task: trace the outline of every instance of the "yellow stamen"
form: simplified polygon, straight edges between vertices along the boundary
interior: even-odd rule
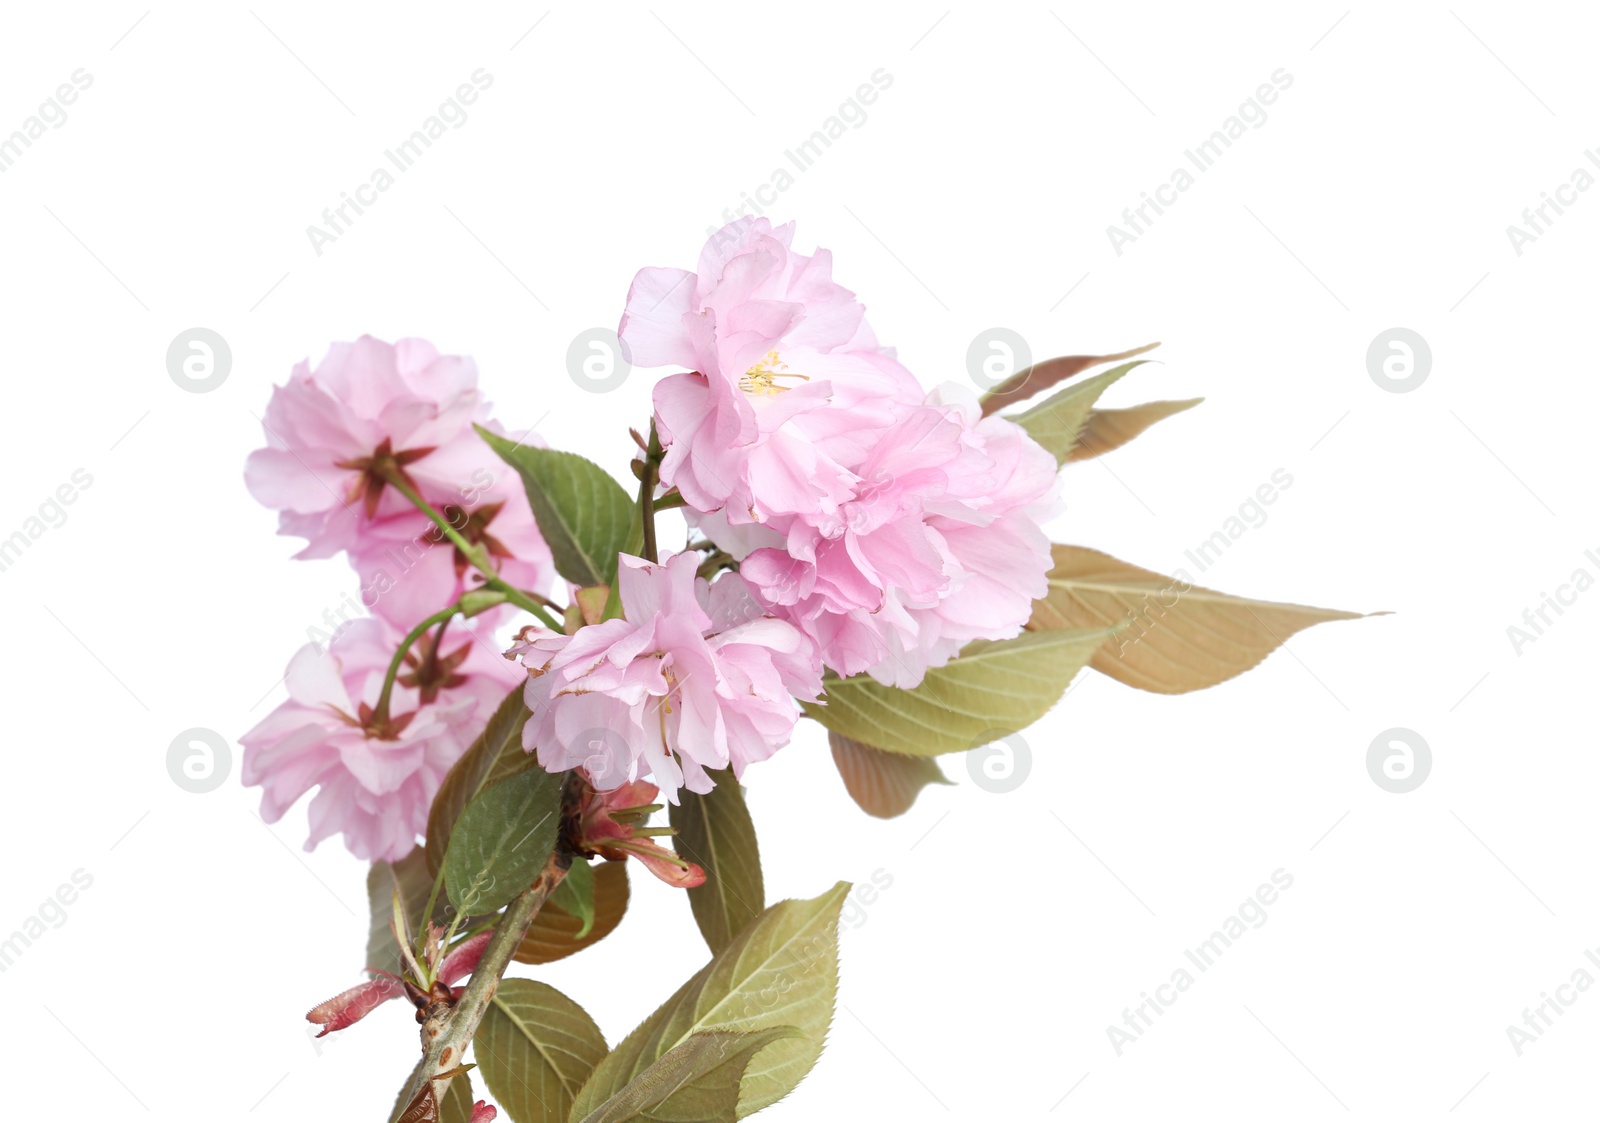
[[[781,378],[796,378],[808,381],[808,376],[789,371],[786,364],[782,362],[776,350],[771,350],[763,359],[748,369],[740,379],[740,386],[745,392],[753,394],[772,395],[791,389],[791,387],[777,385],[775,380]]]

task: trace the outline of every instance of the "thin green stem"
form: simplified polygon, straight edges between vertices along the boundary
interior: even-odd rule
[[[458,912],[452,919],[440,943],[439,964],[441,965],[449,950],[457,929],[464,918]],[[429,964],[430,977],[434,975],[438,965]],[[435,976],[428,979],[428,986],[431,987]]]
[[[737,568],[737,563],[731,555],[725,551],[718,550],[706,559],[697,569],[697,575],[707,580],[711,579],[724,568]]]
[[[655,521],[656,501],[655,492],[658,482],[659,467],[663,452],[653,420],[645,452],[639,492],[639,504],[643,534],[643,558],[653,564],[659,562]]]
[[[397,675],[406,655],[414,643],[419,639],[434,625],[447,621],[459,611],[459,605],[454,604],[424,619],[405,636],[388,666],[379,699],[374,710],[374,724],[380,727],[388,722],[391,697]]]
[[[550,599],[532,591],[522,590],[523,594],[536,603],[550,610],[558,612],[565,612],[564,606],[559,605]]]
[[[652,563],[658,563],[654,502],[654,492],[656,485],[656,473],[657,467],[654,461],[647,459],[640,485],[639,502],[643,532],[643,558]]]
[[[454,616],[442,620],[429,648],[426,664],[423,670],[422,681],[432,681],[433,676],[437,674],[438,661],[442,647],[444,634]]]
[[[442,885],[445,873],[444,863],[441,859],[439,869],[434,879],[428,900],[423,915],[423,922],[424,928],[431,921]],[[426,984],[431,987],[433,979],[427,979]]]
[[[395,470],[385,475],[386,482],[393,486],[433,522],[438,529],[448,538],[469,562],[483,574],[489,587],[505,594],[510,602],[536,616],[549,628],[560,631],[561,624],[528,594],[502,580],[490,564],[481,548],[469,542],[430,504],[413,489],[399,471]]]
[[[404,913],[402,898],[398,886],[392,893],[391,902],[392,911],[391,926],[405,964],[418,979],[422,978],[424,974],[423,968],[409,946],[411,934]]]

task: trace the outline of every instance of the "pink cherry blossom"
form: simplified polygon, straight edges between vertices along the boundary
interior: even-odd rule
[[[300,557],[328,557],[349,544],[365,522],[415,509],[383,476],[384,469],[398,470],[431,503],[459,502],[458,496],[473,487],[480,468],[498,463],[471,427],[489,422],[489,407],[477,387],[477,370],[471,358],[442,355],[427,341],[408,339],[391,344],[364,335],[353,343],[335,343],[314,370],[301,361],[284,385],[274,388],[262,421],[269,447],[252,452],[246,464],[246,485],[261,504],[280,511],[280,532],[310,539]]]
[[[879,346],[854,295],[831,280],[831,254],[822,249],[809,258],[791,250],[793,224],[773,228],[767,219],[744,217],[715,233],[702,252],[697,272],[648,267],[635,276],[619,331],[635,366],[682,366],[688,372],[663,377],[655,388],[656,426],[666,451],[659,475],[664,485],[677,487],[692,507],[705,513],[725,509],[730,523],[763,522],[782,515],[832,513],[857,481],[849,466],[894,419],[894,405],[915,403],[923,395],[914,377]]]
[[[280,532],[309,538],[303,557],[329,557],[348,542],[361,521],[410,509],[408,502],[376,474],[385,465],[401,469],[426,493],[450,495],[471,472],[456,460],[468,447],[472,421],[487,418],[487,407],[478,390],[476,367],[469,358],[440,355],[430,343],[408,339],[392,345],[365,335],[353,343],[335,343],[314,370],[304,361],[295,367],[286,385],[275,388],[262,421],[269,447],[252,452],[246,467],[246,484],[261,504],[281,511]]]
[[[309,806],[308,850],[329,836],[342,833],[348,849],[362,859],[396,861],[408,854],[425,827],[430,804],[448,768],[464,753],[512,682],[492,646],[458,621],[446,629],[436,657],[429,659],[438,633],[430,633],[409,652],[392,695],[389,721],[380,726],[374,713],[386,669],[403,635],[380,618],[364,618],[344,626],[324,651],[309,643],[292,657],[285,680],[290,697],[241,738],[243,783],[263,787],[262,818],[273,823],[313,787],[319,789]]]
[[[726,574],[712,585],[696,578],[697,554],[680,553],[661,566],[623,555],[619,575],[623,617],[588,626],[569,636],[538,627],[526,628],[509,653],[520,658],[531,674],[524,695],[532,716],[524,729],[524,744],[550,772],[582,767],[602,792],[646,778],[675,803],[680,786],[703,794],[715,785],[707,771],[731,767],[739,777],[750,762],[764,759],[788,742],[799,713],[794,698],[815,699],[820,691],[820,666],[813,646],[796,626],[766,615],[738,574]]]
[[[975,398],[952,388],[907,411],[855,468],[860,480],[833,516],[789,517],[727,535],[714,518],[700,520],[702,528],[742,560],[741,572],[763,602],[800,627],[815,642],[826,664],[843,675],[866,672],[883,683],[907,688],[920,683],[928,668],[942,666],[972,639],[1006,639],[1019,633],[1035,599],[1044,596],[1051,556],[1041,523],[1054,512],[1058,487],[1056,460],[1014,423],[999,417],[982,418]]]
[[[358,573],[362,605],[405,630],[484,580],[434,524],[384,478],[395,470],[470,541],[483,543],[502,578],[521,588],[545,593],[554,577],[549,549],[540,535],[520,480],[473,431],[474,422],[501,433],[478,389],[476,367],[469,358],[440,355],[432,345],[418,339],[389,344],[364,335],[354,343],[334,345],[313,371],[303,361],[271,396],[263,423],[269,447],[252,452],[246,467],[246,484],[259,502],[280,511],[280,532],[309,539],[299,558],[326,557],[346,549]],[[530,432],[519,440],[537,448],[544,443]]]
[[[486,579],[426,515],[413,508],[368,522],[347,552],[359,578],[362,603],[370,610],[406,630],[472,589],[481,587]],[[474,436],[479,461],[453,497],[435,503],[441,514],[469,543],[483,545],[498,576],[517,588],[547,594],[556,577],[549,547],[540,533],[521,480],[486,444]],[[491,627],[514,609],[507,608],[483,616],[482,626]],[[544,447],[538,436],[528,435],[522,442],[533,447]]]

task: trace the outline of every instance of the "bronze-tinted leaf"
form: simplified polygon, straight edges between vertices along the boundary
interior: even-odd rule
[[[579,608],[582,622],[587,626],[602,622],[606,602],[609,598],[610,586],[598,585],[577,589],[574,595],[574,602]]]
[[[1032,438],[1053,454],[1060,465],[1066,463],[1078,443],[1092,409],[1103,392],[1127,373],[1148,360],[1135,360],[1070,385],[1023,412],[1007,416],[1026,430]]]
[[[1090,356],[1086,355],[1059,357],[1035,364],[1011,376],[981,397],[982,414],[988,415],[1015,403],[1019,403],[1092,367],[1106,363],[1129,359],[1158,347],[1158,342],[1116,354]]]
[[[910,809],[923,787],[930,784],[949,784],[935,760],[930,758],[887,752],[830,731],[829,738],[834,762],[850,796],[869,815],[884,819],[896,817]]]
[[[394,1119],[396,1123],[440,1123],[440,1111],[433,1087],[431,1083],[424,1086],[413,1099]]]
[[[714,773],[715,787],[707,794],[681,791],[679,804],[669,808],[670,825],[678,832],[673,839],[674,850],[682,859],[700,866],[706,872],[706,882],[686,891],[696,922],[713,954],[727,946],[742,928],[762,912],[766,904],[757,837],[739,782],[730,770]]]
[[[594,870],[594,919],[592,929],[580,939],[577,934],[582,928],[583,921],[549,902],[544,905],[514,954],[516,961],[531,964],[544,964],[567,957],[599,941],[616,928],[626,912],[629,896],[626,861],[606,861],[598,864]]]
[[[390,1118],[396,1123],[470,1123],[473,1103],[470,1080],[466,1072],[460,1072],[452,1078],[444,1096],[442,1105],[438,1102],[433,1083],[424,1085],[409,1104],[402,1106],[398,1099]]]
[[[1255,666],[1290,636],[1311,625],[1328,621],[1358,618],[1363,614],[1242,598],[1198,587],[1121,561],[1093,549],[1056,544],[1047,597],[1036,602],[1028,628],[1035,632],[1121,625],[1121,629],[1094,653],[1091,668],[1133,687],[1159,693],[1182,693],[1216,685]]]
[[[1121,409],[1091,409],[1076,444],[1068,455],[1068,461],[1078,461],[1098,456],[1122,446],[1138,436],[1155,423],[1200,404],[1203,398],[1184,400],[1156,401]]]
[[[549,899],[551,903],[558,905],[563,911],[579,919],[582,925],[576,936],[580,940],[591,932],[594,919],[594,869],[587,859],[579,857],[573,860],[566,875],[559,883]]]

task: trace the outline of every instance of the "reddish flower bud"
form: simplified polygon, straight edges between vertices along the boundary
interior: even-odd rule
[[[323,1026],[319,1038],[333,1031],[347,1028],[387,1000],[400,996],[404,992],[402,982],[392,975],[384,974],[369,981],[357,985],[313,1008],[306,1016],[309,1022]]]

